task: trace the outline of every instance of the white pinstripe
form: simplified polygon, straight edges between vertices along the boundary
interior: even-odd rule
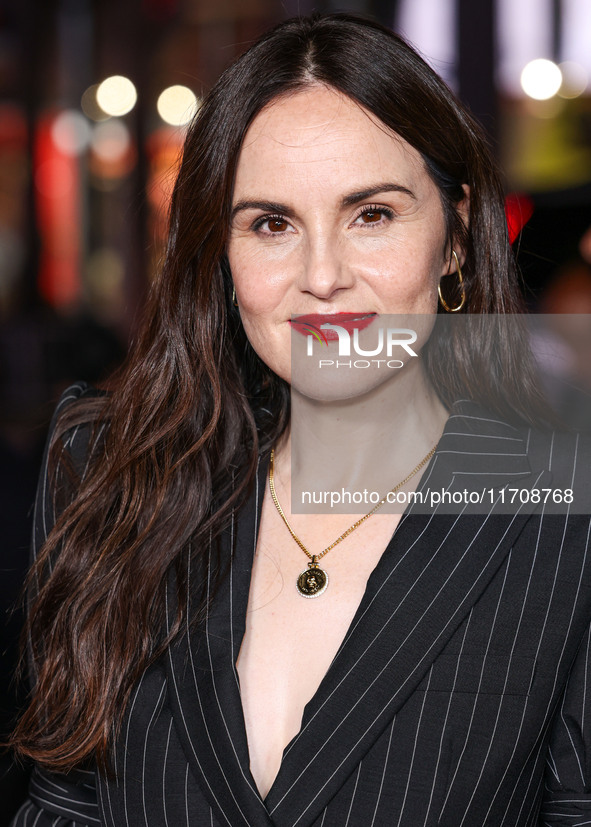
[[[80,811],[72,809],[63,805],[62,806],[63,811],[75,817],[82,816],[84,819],[88,819],[88,816],[80,813]],[[40,796],[36,796],[36,800],[43,804],[49,805],[50,809],[53,802]],[[95,819],[92,819],[93,823],[97,823]]]
[[[142,763],[142,782],[141,786],[142,790],[142,802],[146,827],[149,827],[147,812],[145,795],[147,787],[145,780],[146,758],[148,738],[150,733],[150,730],[166,691],[166,683],[164,682],[162,686],[153,711],[147,726],[145,736]]]
[[[527,824],[528,822],[529,827],[534,827],[534,821],[531,819],[537,819],[537,815],[539,810],[540,800],[540,794],[543,781],[543,777],[540,777],[535,796],[534,796],[528,817]]]
[[[373,827],[377,815],[386,774],[392,741],[394,729],[396,721],[396,716],[394,716],[391,724],[387,750],[378,794],[370,827]]]
[[[461,455],[485,457],[491,456],[498,457],[526,457],[527,455],[525,452],[517,454],[518,453],[509,453],[474,451],[458,451],[454,449],[438,449],[438,453],[441,455],[448,454],[453,454],[454,456]],[[486,474],[490,472],[482,472]]]
[[[124,756],[123,777],[123,794],[125,819],[127,827],[129,827],[129,823],[127,789],[127,769],[128,749],[129,731],[134,708],[136,702],[144,679],[144,675],[142,675],[139,682],[133,697],[126,728]]]
[[[211,536],[210,536],[208,573],[207,588],[207,605],[205,631],[209,660],[211,671],[211,679],[217,704],[221,714],[228,737],[228,741],[237,760],[237,763],[243,776],[253,791],[254,789],[248,780],[242,766],[240,766],[234,744],[230,736],[228,726],[220,704],[215,681],[215,671],[209,641],[209,612],[210,590],[211,556]],[[226,775],[216,749],[208,726],[204,715],[204,720],[207,733],[212,752],[215,757],[229,792],[246,824],[248,824],[247,819],[237,800],[229,780]],[[189,654],[195,689],[201,708],[201,699],[199,685],[196,674],[193,656],[192,647],[189,646]],[[187,581],[190,582],[190,567],[187,574]],[[189,629],[187,626],[187,634],[189,634]]]
[[[466,438],[472,436],[473,436],[479,441],[483,439],[493,439],[497,441],[507,441],[522,442],[521,437],[512,437],[493,434],[468,434],[461,432],[454,432],[446,430],[446,437],[457,436]],[[517,454],[515,455],[511,454],[511,456],[523,456],[524,454]],[[525,454],[527,455],[527,445]],[[446,453],[450,453],[448,450]]]
[[[96,791],[97,789],[97,801],[100,811],[102,820],[106,826],[108,824],[108,815],[105,809],[103,797],[103,786],[97,777]],[[107,785],[106,792],[109,803],[110,815],[110,821],[111,827],[113,827],[114,823],[109,790]]]
[[[438,754],[434,776],[434,781],[432,787],[423,827],[426,827],[427,821],[435,788],[435,783],[443,750],[443,746],[447,723],[453,699],[453,692],[456,686],[459,672],[459,667],[470,625],[473,615],[473,610],[471,610],[467,620],[456,664],[453,683],[447,705],[446,712],[440,737]]]
[[[556,762],[553,755],[551,744],[548,748],[547,763],[548,768],[549,767],[557,782],[560,782]]]
[[[534,567],[536,562],[539,549],[540,533],[542,521],[540,520],[536,546],[529,575],[521,610],[510,653],[510,663],[513,659],[518,633],[521,628],[532,580]],[[496,790],[492,798],[486,817],[487,817],[501,788],[501,785],[505,778],[507,773],[509,764],[515,753],[519,735],[521,732],[527,709],[528,699],[526,699],[522,713],[518,732],[518,736],[515,741],[508,765],[500,780]]]
[[[406,781],[405,790],[400,810],[397,827],[401,825],[405,807],[407,802],[408,793],[414,764],[419,734],[423,717],[424,710],[428,695],[427,694],[429,689],[432,676],[432,669],[430,669],[428,675],[426,690],[423,694],[420,713],[416,728],[412,749],[411,758]]]
[[[511,563],[512,549],[508,556],[508,561],[505,568],[501,592],[498,599],[493,622],[491,628],[486,650],[481,669],[478,692],[480,690],[481,683],[483,678],[486,660],[488,656],[490,645],[497,620],[502,598],[504,593]],[[488,749],[485,755],[477,781],[473,789],[472,794],[468,802],[466,811],[458,827],[462,827],[466,819],[467,813],[483,774],[485,766],[488,760],[492,743],[498,724],[500,713],[504,699],[504,693],[500,704],[498,705],[495,723],[493,730],[493,734],[490,738]],[[509,674],[510,663],[509,662],[505,678],[503,689],[505,691]],[[465,746],[468,744],[466,738]],[[473,710],[475,711],[475,702]]]
[[[186,821],[187,827],[190,827],[189,817],[188,794],[189,765],[187,763],[186,767],[185,778],[185,803]]]
[[[217,797],[214,793],[203,771],[201,763],[195,750],[195,747],[191,740],[179,695],[178,687],[174,673],[174,666],[172,662],[172,653],[169,647],[168,653],[168,657],[171,664],[171,671],[175,693],[177,700],[183,724],[188,740],[191,745],[192,753],[205,779],[208,789],[223,815],[227,823],[232,827],[230,822],[225,814],[221,805]],[[165,599],[166,604],[167,632],[170,633],[170,628],[168,620],[168,599],[166,594]],[[199,702],[201,700],[198,695]]]
[[[115,779],[117,787],[119,787],[119,776],[117,770],[117,760],[116,745],[115,730],[113,726],[112,732],[113,754],[112,760],[115,774]],[[111,798],[109,785],[106,785],[106,792],[111,820],[111,822],[114,826],[114,818]],[[102,785],[97,782],[97,788],[100,794],[100,800],[103,816],[106,820],[106,813],[104,807],[104,803],[102,799]]]
[[[69,401],[78,399],[78,395],[71,393],[62,397],[57,404],[54,416],[54,420],[56,419],[64,405]],[[43,477],[42,500],[44,504],[47,500],[46,494],[47,478],[47,470],[48,460],[46,460],[43,470]],[[48,534],[45,510],[44,508],[42,518],[44,533],[44,538],[47,539]],[[78,389],[82,393],[85,387],[81,385],[74,385],[68,390]],[[36,558],[36,548],[34,548]]]
[[[168,761],[168,754],[173,723],[172,716],[169,725],[164,759],[162,777],[162,796],[165,826],[169,827],[168,816],[167,818],[166,793],[165,785],[166,773],[166,769]]]
[[[258,793],[253,786],[239,761],[234,742],[231,737],[227,721],[223,713],[223,708],[218,694],[215,677],[216,672],[210,646],[209,627],[209,610],[206,616],[206,635],[208,656],[211,672],[211,679],[217,704],[231,748],[242,775],[255,796],[259,798]],[[197,689],[197,679],[191,649],[190,650],[191,663],[196,689]],[[210,576],[211,564],[208,568],[208,583],[207,594],[209,602],[210,590]],[[231,661],[233,661],[233,647],[231,653]],[[230,786],[224,773],[224,775],[229,788]],[[210,538],[210,554],[211,552],[211,536]],[[246,816],[241,812],[246,821]],[[260,805],[264,807],[262,800]],[[233,671],[236,673],[235,666]],[[221,763],[218,761],[221,768]]]
[[[358,768],[354,787],[347,817],[344,827],[348,827],[353,806],[360,775],[363,762],[360,762]]]

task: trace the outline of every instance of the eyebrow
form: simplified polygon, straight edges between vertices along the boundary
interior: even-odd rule
[[[394,183],[384,182],[360,191],[354,192],[346,196],[342,200],[342,206],[344,207],[353,205],[357,203],[368,199],[383,192],[400,192],[409,196],[416,201],[416,197],[410,189],[399,184]]]
[[[293,210],[286,205],[265,200],[243,200],[236,203],[232,210],[231,216],[232,220],[238,212],[250,209],[256,209],[271,213],[280,213],[289,217],[293,217]]]
[[[346,207],[351,206],[385,192],[401,192],[416,201],[416,197],[412,191],[406,187],[396,183],[384,182],[375,185],[362,190],[353,192],[343,197],[341,203],[341,207]],[[231,217],[234,218],[238,212],[250,209],[256,209],[271,213],[280,213],[288,217],[292,217],[294,212],[291,208],[284,204],[265,200],[252,200],[251,199],[238,201],[233,208]]]

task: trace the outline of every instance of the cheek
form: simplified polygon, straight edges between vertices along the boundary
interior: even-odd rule
[[[374,292],[382,301],[386,310],[393,313],[412,310],[416,312],[433,312],[437,304],[437,289],[443,269],[443,259],[441,251],[443,247],[431,250],[418,246],[412,248],[395,245],[391,248],[366,256],[358,271],[364,273],[365,280],[371,284]]]
[[[254,349],[267,363],[269,353],[277,353],[281,340],[281,316],[280,312],[281,298],[260,279],[255,279],[239,283],[235,281],[238,305],[238,309],[245,332]]]
[[[282,301],[286,286],[286,272],[279,262],[270,261],[249,249],[250,244],[238,242],[228,248],[228,260],[239,304],[244,313],[254,316],[266,315],[272,313]]]
[[[290,330],[281,330],[280,326],[268,315],[262,312],[252,312],[247,306],[238,306],[244,331],[253,349],[262,361],[275,373],[283,379],[289,382],[291,374]]]
[[[250,256],[244,251],[238,251],[229,247],[228,258],[238,304],[238,311],[248,340],[259,357],[276,373],[289,382],[291,365],[290,356],[290,332],[283,319],[282,307],[285,290],[284,279],[277,276],[277,269]]]

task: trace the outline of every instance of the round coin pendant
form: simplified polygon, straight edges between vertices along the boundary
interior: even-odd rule
[[[298,592],[304,597],[309,598],[314,598],[320,596],[326,589],[328,585],[328,574],[314,562],[310,562],[307,569],[300,573],[296,584]]]

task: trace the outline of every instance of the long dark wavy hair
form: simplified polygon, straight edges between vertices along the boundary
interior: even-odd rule
[[[289,387],[265,366],[250,347],[231,299],[232,283],[226,257],[233,183],[242,141],[253,118],[274,98],[313,84],[326,84],[358,102],[419,151],[439,191],[449,237],[465,251],[464,277],[467,299],[463,312],[474,315],[470,335],[446,341],[436,360],[427,346],[424,361],[431,380],[445,405],[468,393],[503,414],[510,404],[524,419],[535,396],[534,382],[526,363],[515,364],[515,342],[494,349],[480,322],[483,314],[518,313],[523,308],[506,229],[501,181],[480,128],[441,80],[401,38],[375,23],[345,14],[289,20],[267,33],[226,71],[205,100],[188,133],[170,210],[170,234],[164,264],[151,292],[144,321],[127,361],[110,385],[108,394],[69,407],[54,432],[49,478],[60,514],[29,578],[33,588],[27,631],[35,688],[11,741],[18,753],[58,772],[95,760],[106,769],[112,737],[122,717],[134,683],[184,626],[187,604],[186,557],[195,556],[225,527],[231,510],[243,502],[255,475],[257,455],[276,443],[289,424]],[[94,422],[86,474],[80,479],[73,470],[64,484],[65,433],[80,422]],[[162,635],[166,582],[173,572],[179,601],[177,623],[167,640]],[[457,211],[465,183],[470,187],[470,215],[467,227]],[[220,578],[224,565],[215,565]]]

